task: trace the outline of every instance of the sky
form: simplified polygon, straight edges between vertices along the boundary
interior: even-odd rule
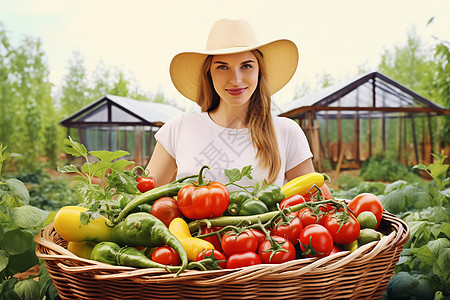
[[[296,90],[306,82],[313,88],[319,78],[327,73],[338,80],[348,79],[356,75],[361,66],[368,71],[376,70],[382,54],[406,43],[408,33],[414,30],[424,43],[431,45],[436,42],[433,36],[450,42],[450,0],[380,0],[376,1],[356,0],[271,0],[53,0],[0,0],[0,20],[9,32],[10,41],[17,46],[27,36],[40,38],[47,57],[51,82],[55,85],[54,94],[60,90],[74,51],[78,51],[83,55],[88,75],[92,74],[101,61],[106,66],[119,68],[133,77],[144,91],[154,93],[162,91],[167,98],[175,100],[182,107],[189,109],[192,103],[177,92],[171,82],[168,69],[171,60],[178,52],[203,50],[211,25],[220,18],[245,19],[253,26],[260,43],[287,37],[298,45],[300,56],[299,66],[293,79],[279,92],[272,97],[280,105],[291,100]],[[428,20],[433,17],[433,22],[427,26]]]

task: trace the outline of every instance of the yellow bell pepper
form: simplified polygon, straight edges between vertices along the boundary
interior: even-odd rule
[[[87,241],[98,242],[111,240],[110,234],[111,228],[106,225],[110,222],[106,217],[102,217],[92,220],[86,225],[81,224],[80,219],[80,214],[88,210],[86,208],[77,206],[65,206],[60,209],[55,216],[53,222],[55,230],[62,238],[68,241],[82,242]]]
[[[325,180],[330,180],[329,176],[325,174],[316,172],[313,172],[297,177],[291,180],[287,183],[281,187],[281,190],[284,194],[286,198],[296,194],[302,195],[302,196],[307,194],[309,189],[311,189],[315,184],[319,188],[323,186]]]
[[[90,259],[91,254],[92,250],[96,244],[92,242],[87,241],[85,242],[78,242],[70,241],[67,246],[67,250],[68,250],[77,256],[82,257],[80,258]]]
[[[188,257],[188,261],[196,261],[198,254],[205,250],[213,250],[214,246],[209,242],[205,240],[198,238],[192,236],[190,232],[188,224],[181,218],[176,218],[171,221],[168,228],[170,232],[179,240],[186,252]]]

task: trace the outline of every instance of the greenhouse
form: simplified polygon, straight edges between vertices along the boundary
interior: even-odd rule
[[[378,154],[391,157],[404,164],[430,163],[432,153],[440,152],[439,145],[440,128],[437,116],[450,113],[450,111],[438,105],[382,74],[378,72],[372,72],[357,77],[349,81],[327,87],[316,93],[291,101],[284,106],[280,116],[285,116],[298,121],[308,137],[314,156],[315,167],[319,170],[324,168],[324,163],[328,162],[334,168],[358,169],[365,160]]]
[[[166,122],[172,117],[182,112],[181,110],[173,106],[165,104],[138,100],[112,95],[108,95],[99,99],[59,123],[68,128],[68,136],[79,136],[79,142],[85,145],[88,151],[97,150],[107,150],[111,151],[122,150],[128,151],[130,154],[126,159],[134,160],[138,165],[145,166],[154,148],[156,142],[154,136],[155,132]]]

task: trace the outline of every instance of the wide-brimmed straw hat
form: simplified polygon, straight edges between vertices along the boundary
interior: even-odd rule
[[[257,49],[263,54],[263,58],[266,66],[268,82],[271,95],[273,95],[287,84],[294,74],[297,68],[299,56],[297,47],[294,42],[286,39],[281,39],[265,43],[258,43],[256,36],[250,24],[244,20],[239,20],[221,19],[214,23],[209,34],[205,50],[201,51],[183,52],[176,55],[172,60],[170,66],[170,75],[173,83],[179,92],[187,98],[196,102],[198,95],[198,90],[201,79],[201,69],[205,60],[208,55],[218,55],[240,53]]]

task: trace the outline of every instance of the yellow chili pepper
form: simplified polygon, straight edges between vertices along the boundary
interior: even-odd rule
[[[169,225],[169,231],[179,240],[186,252],[188,257],[188,261],[196,261],[198,254],[205,250],[213,250],[214,246],[209,242],[200,238],[192,237],[190,233],[188,224],[181,218],[174,218]]]
[[[325,180],[331,179],[325,174],[316,172],[312,172],[307,174],[297,177],[293,179],[281,187],[281,190],[284,194],[286,198],[296,194],[303,195],[307,194],[309,189],[311,189],[315,184],[319,188],[323,186]]]

